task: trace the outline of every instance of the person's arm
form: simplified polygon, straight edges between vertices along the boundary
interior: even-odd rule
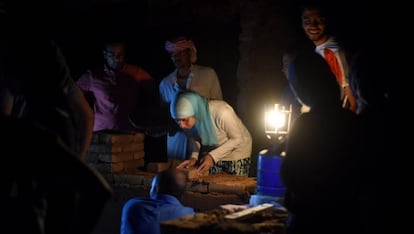
[[[94,119],[94,113],[85,97],[82,92],[76,84],[73,84],[68,90],[67,98],[73,117],[75,128],[76,150],[83,159],[87,151],[91,141],[93,133]]]
[[[352,112],[356,112],[357,106],[356,98],[355,98],[349,85],[348,85],[344,87],[345,96],[348,107],[346,107],[352,111]]]
[[[191,152],[190,158],[187,160],[185,160],[176,167],[179,169],[184,168],[188,168],[194,166],[196,166],[198,159],[199,154],[201,145],[200,144],[200,143],[190,136],[187,135],[188,149],[189,152]]]
[[[356,99],[349,85],[349,68],[348,61],[345,51],[341,49],[338,53],[339,53],[340,63],[341,64],[344,76],[342,87],[345,95],[345,99],[343,105],[343,107],[349,108],[352,112],[356,112],[357,108],[357,104]]]
[[[148,81],[153,81],[153,79],[151,75],[145,70],[141,67],[137,65],[127,64],[129,63],[125,64],[122,70],[122,72],[123,72],[133,77],[137,82]]]
[[[221,107],[218,112],[218,115],[213,117],[217,129],[220,129],[217,131],[224,131],[228,139],[222,144],[210,151],[201,159],[198,168],[198,173],[201,175],[205,174],[206,172],[214,166],[214,164],[221,160],[225,157],[229,155],[236,149],[240,147],[246,143],[246,138],[251,138],[251,137],[247,130],[237,115],[232,108],[228,105],[224,106],[226,107]]]
[[[236,148],[240,147],[240,145],[244,143],[246,137],[250,137],[250,135],[246,135],[246,129],[240,119],[234,111],[229,105],[219,111],[219,115],[214,118],[218,118],[214,122],[219,130],[225,132],[228,139],[222,144],[216,148],[209,152],[209,153],[214,161],[217,162],[226,156],[231,154]]]

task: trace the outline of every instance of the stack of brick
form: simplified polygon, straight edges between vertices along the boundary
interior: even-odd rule
[[[89,164],[97,169],[104,177],[108,179],[110,183],[115,183],[114,175],[119,174],[136,174],[140,168],[143,168],[145,164],[144,155],[145,157],[144,142],[144,134],[140,133],[130,134],[108,133],[98,132],[93,134],[93,137],[86,156],[85,159]]]

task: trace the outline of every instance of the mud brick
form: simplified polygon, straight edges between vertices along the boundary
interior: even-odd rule
[[[113,153],[111,158],[111,162],[123,162],[130,161],[134,159],[134,153],[132,152],[116,152],[118,153]]]
[[[119,173],[123,171],[124,170],[124,166],[122,162],[118,162],[120,163],[111,163],[111,168],[113,173]]]
[[[113,145],[120,144],[124,144],[133,143],[134,141],[135,136],[132,134],[110,134],[111,137],[109,142],[108,141],[104,143],[113,143],[111,144]]]
[[[242,195],[249,194],[248,190],[247,192],[246,189],[246,185],[242,184],[244,183],[230,184],[224,184],[210,183],[209,186],[209,192],[225,193],[229,193],[233,194]]]
[[[247,192],[251,194],[255,193],[256,187],[256,178],[252,177],[241,176],[231,175],[223,173],[219,173],[211,175],[207,177],[202,177],[202,181],[210,184],[210,192],[229,192],[233,193],[234,192],[241,195]]]
[[[143,151],[134,152],[133,157],[133,159],[141,159],[145,157],[145,151],[141,150]]]
[[[142,142],[131,142],[127,144],[122,144],[123,148],[122,146],[124,152],[132,152],[143,151],[144,149],[144,143]]]
[[[186,186],[186,191],[189,191],[201,193],[208,193],[209,191],[209,185],[206,183],[202,183],[195,181],[189,181]]]
[[[127,173],[133,173],[137,171],[138,169],[139,168],[144,167],[145,163],[144,159],[143,158],[141,159],[135,159],[128,161],[124,161],[123,163],[124,171]]]
[[[255,193],[256,185],[256,180],[250,177],[230,175],[224,174],[215,174],[210,176],[207,178],[203,178],[205,182],[209,183],[209,192],[230,193],[234,193],[239,195],[243,195]]]
[[[136,142],[144,142],[145,136],[145,134],[141,133],[136,133],[134,136],[134,137],[133,141]]]
[[[185,172],[187,176],[188,180],[192,181],[194,180],[196,181],[200,179],[201,177],[208,176],[208,172],[209,173],[207,170],[204,174],[200,175],[198,173],[197,168],[193,167],[189,167],[191,168],[185,168],[179,169]]]
[[[152,162],[147,164],[147,171],[153,173],[157,173],[167,169],[170,168],[171,164],[168,162]]]

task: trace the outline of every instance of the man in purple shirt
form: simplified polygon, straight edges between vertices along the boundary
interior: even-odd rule
[[[158,100],[156,87],[154,81],[147,71],[138,66],[127,64],[125,60],[125,45],[121,42],[109,42],[104,47],[103,54],[104,64],[98,67],[93,70],[89,70],[78,79],[77,84],[87,97],[94,111],[95,116],[93,132],[105,130],[124,132],[133,132],[137,130],[131,123],[130,118],[135,118],[130,115],[150,115],[147,109],[153,109],[153,101]]]

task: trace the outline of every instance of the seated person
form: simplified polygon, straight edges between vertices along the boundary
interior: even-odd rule
[[[150,193],[150,198],[133,198],[127,201],[124,205],[122,212],[120,234],[132,234],[145,233],[156,234],[160,233],[160,222],[178,218],[187,215],[195,214],[194,208],[184,206],[179,202],[186,186],[187,178],[184,172],[174,168],[170,168],[157,174],[152,181]]]

